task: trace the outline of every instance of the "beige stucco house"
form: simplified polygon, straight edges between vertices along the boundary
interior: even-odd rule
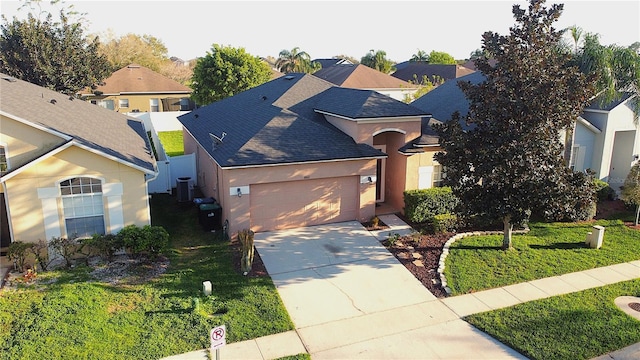
[[[116,233],[126,225],[134,224],[139,226],[150,224],[150,214],[147,182],[156,175],[156,168],[145,129],[140,121],[51,90],[0,74],[0,184],[2,247],[6,247],[13,241],[34,242],[55,237],[90,236],[95,233]]]
[[[249,228],[255,232],[352,220],[369,221],[376,213],[377,206],[403,211],[403,190],[437,186],[439,174],[433,161],[433,155],[438,149],[437,137],[428,131],[430,115],[414,107],[374,91],[341,88],[312,75],[293,73],[178,117],[184,128],[185,153],[196,153],[197,185],[205,196],[215,198],[221,205],[224,219],[229,220],[230,233]]]
[[[195,108],[195,103],[189,99],[192,89],[154,71],[145,67],[135,64],[131,64],[116,71],[101,84],[94,89],[85,89],[77,94],[88,101],[99,106],[122,113],[142,112],[188,111]]]

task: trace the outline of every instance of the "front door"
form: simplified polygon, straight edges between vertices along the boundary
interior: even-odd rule
[[[376,202],[384,202],[385,186],[385,175],[386,159],[377,159],[376,174],[377,179],[376,184]],[[385,153],[386,153],[386,145],[374,145],[373,147]]]

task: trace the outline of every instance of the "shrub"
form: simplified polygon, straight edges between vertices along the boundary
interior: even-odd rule
[[[45,241],[41,239],[36,243],[32,244],[30,249],[40,267],[44,271],[46,271],[51,263],[49,259],[49,250],[48,252],[49,244]]]
[[[457,229],[458,220],[455,214],[446,213],[444,214],[439,214],[434,216],[431,221],[432,226],[435,234],[440,233],[453,231]]]
[[[122,240],[117,236],[113,234],[95,234],[90,238],[83,239],[83,243],[91,249],[89,250],[95,251],[102,259],[106,261],[110,261],[113,259],[113,255],[119,250],[123,248]]]
[[[409,190],[404,192],[405,214],[410,221],[416,223],[422,223],[429,222],[436,215],[441,214],[452,213],[459,201],[452,192],[450,187],[442,187],[419,190]]]
[[[594,182],[597,194],[597,201],[600,202],[610,200],[615,200],[617,196],[615,190],[606,182],[602,180],[595,178]]]
[[[25,267],[26,259],[33,244],[29,243],[25,243],[21,241],[15,241],[9,245],[7,253],[8,259],[15,262],[18,271],[23,272]]]
[[[81,249],[82,245],[78,242],[76,237],[69,238],[59,237],[53,237],[49,243],[49,244],[54,250],[59,255],[63,258],[65,262],[65,266],[68,268],[72,265],[72,261],[75,256]]]
[[[146,253],[152,257],[156,256],[165,250],[169,242],[169,235],[163,227],[147,225],[140,227],[133,225],[129,225],[121,230],[116,237],[116,241],[120,242],[133,256],[139,256]]]

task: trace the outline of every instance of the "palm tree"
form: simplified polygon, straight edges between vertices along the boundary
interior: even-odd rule
[[[597,94],[601,96],[602,102],[606,103],[620,98],[623,92],[630,92],[636,95],[634,99],[633,107],[635,115],[635,121],[638,122],[638,116],[640,113],[640,55],[631,47],[624,47],[613,44],[606,46],[600,44],[597,34],[587,33],[584,38],[582,48],[574,56],[574,64],[578,66],[582,72],[589,76],[593,77],[596,84]]]
[[[375,69],[379,71],[387,74],[396,69],[393,66],[393,62],[387,59],[385,51],[379,50],[374,53],[373,48],[370,52],[361,59],[360,63],[371,68]]]
[[[429,56],[425,51],[418,49],[418,52],[415,54],[413,54],[410,60],[410,62],[423,62],[428,63],[429,61]]]
[[[295,47],[290,51],[285,49],[281,51],[275,65],[281,73],[302,72],[311,73],[317,70],[321,67],[319,63],[311,62],[309,54],[304,51],[300,51],[300,47]]]

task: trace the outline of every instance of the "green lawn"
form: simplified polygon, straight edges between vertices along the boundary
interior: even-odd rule
[[[614,303],[615,298],[621,296],[640,296],[640,280],[634,280],[555,297],[525,303],[507,308],[473,315],[466,318],[468,322],[531,359],[548,360],[572,360],[589,359],[640,342],[640,322],[620,310]]]
[[[640,232],[626,227],[621,220],[601,220],[596,223],[605,227],[604,243],[601,249],[590,249],[584,245],[586,235],[593,225],[589,223],[531,223],[529,234],[513,236],[513,250],[507,251],[500,250],[503,235],[487,236],[475,236],[464,238],[453,243],[446,259],[445,274],[453,295],[457,295],[556,275],[636,260],[640,259]]]
[[[183,135],[183,131],[169,131],[165,132],[158,132],[158,136],[161,143],[168,157],[169,156],[178,156],[184,154]]]
[[[251,278],[242,276],[233,266],[228,242],[218,239],[211,233],[203,231],[198,224],[196,208],[190,204],[178,205],[174,196],[157,194],[151,199],[153,225],[162,225],[171,235],[170,265],[165,274],[154,280],[143,284],[117,286],[91,280],[88,268],[83,266],[67,271],[53,271],[39,274],[39,283],[14,291],[6,290],[0,291],[0,359],[22,359],[35,358],[58,359],[153,359],[209,347],[208,333],[212,327],[225,323],[228,332],[227,342],[235,342],[290,330],[294,327],[270,278]],[[207,298],[201,294],[202,284],[206,279],[213,282],[213,295]]]

